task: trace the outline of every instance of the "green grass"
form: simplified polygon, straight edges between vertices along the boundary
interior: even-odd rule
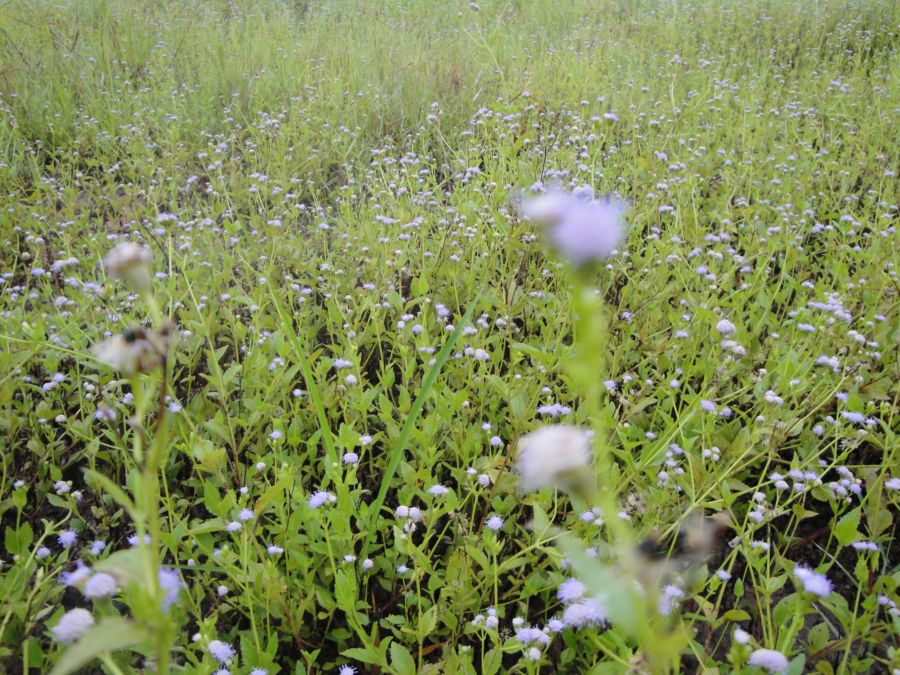
[[[363,672],[516,672],[739,671],[755,647],[778,649],[791,660],[790,672],[889,672],[900,667],[896,530],[898,461],[897,263],[898,9],[890,0],[796,2],[681,0],[424,2],[394,0],[137,2],[19,0],[0,10],[0,439],[0,672],[48,672],[79,648],[57,644],[50,631],[66,610],[81,606],[110,621],[87,652],[95,672],[128,673],[167,659],[175,672],[214,673],[211,639],[235,646],[231,672],[332,673],[346,663]],[[540,628],[565,611],[556,590],[571,575],[591,577],[589,560],[564,569],[561,532],[615,566],[621,547],[655,531],[670,535],[697,510],[727,513],[733,522],[705,563],[679,583],[686,596],[669,618],[651,617],[659,645],[621,621],[556,634],[533,663],[515,636],[514,617]],[[622,253],[588,274],[574,275],[542,243],[540,227],[516,216],[515,202],[538,180],[566,188],[584,185],[628,199],[630,235]],[[621,525],[586,523],[563,491],[519,492],[514,467],[517,439],[550,421],[536,410],[554,402],[572,409],[561,421],[596,430],[601,499],[630,515]],[[106,274],[101,261],[119,239],[145,242],[154,250],[155,297],[184,332],[166,370],[170,413],[158,411],[159,373],[124,380],[97,362],[90,346],[152,316],[152,306]],[[89,600],[59,580],[78,561],[115,570],[123,588],[114,600]],[[186,587],[170,612],[159,612],[153,557],[181,574]],[[835,588],[826,598],[811,597],[794,579],[795,562],[826,574]],[[724,317],[734,323],[741,356],[723,348],[715,326]],[[409,534],[394,513],[399,505],[421,507],[426,515]],[[153,556],[127,546],[136,531],[151,533]],[[225,531],[243,507],[255,512],[239,533]],[[55,539],[65,529],[79,532],[79,544],[63,550]],[[312,510],[307,499],[325,489],[336,501]],[[848,500],[834,494],[842,478],[860,487]],[[499,628],[471,623],[493,606]],[[161,463],[159,471],[132,452],[137,443]],[[731,418],[703,411],[700,401],[731,409]],[[577,294],[585,283],[599,293],[592,303]],[[752,636],[747,646],[732,640],[737,626]],[[497,533],[484,525],[495,514],[506,521]],[[113,421],[96,418],[102,404],[117,412]],[[873,541],[878,552],[856,551],[857,540]]]

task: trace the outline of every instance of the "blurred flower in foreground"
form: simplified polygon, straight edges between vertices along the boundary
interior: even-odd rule
[[[162,607],[165,612],[174,604],[178,601],[179,594],[184,585],[178,572],[164,567],[160,567],[158,575],[160,589],[163,593]]]
[[[95,356],[102,362],[126,375],[149,372],[162,366],[167,356],[175,329],[174,324],[167,322],[158,330],[149,330],[139,327],[132,327],[122,333],[94,346],[92,350]]]
[[[135,290],[142,293],[149,291],[152,283],[150,268],[153,257],[149,248],[130,242],[121,242],[115,246],[103,261],[108,272],[113,276],[127,283]]]
[[[525,218],[546,225],[549,243],[564,257],[575,266],[608,258],[621,246],[626,234],[625,215],[626,205],[616,198],[595,198],[590,188],[581,188],[571,193],[554,190],[531,199],[524,200],[521,204],[521,213]]]
[[[53,636],[58,641],[64,643],[74,642],[84,635],[94,624],[94,618],[88,610],[81,608],[76,608],[66,612],[52,629]]]
[[[666,540],[661,534],[654,532],[647,536],[638,544],[634,558],[628,565],[642,582],[657,584],[674,574],[682,574],[696,569],[703,565],[713,552],[721,534],[730,524],[730,519],[726,513],[720,513],[711,517],[705,517],[698,511],[687,516],[673,540]]]
[[[534,490],[549,486],[565,489],[576,489],[585,487],[585,481],[589,478],[592,453],[588,436],[582,428],[566,425],[554,425],[541,428],[521,438],[518,446],[517,467],[522,487],[526,490]]]
[[[757,649],[751,655],[748,661],[749,665],[758,667],[766,670],[771,673],[783,673],[787,671],[788,665],[788,660],[782,653],[774,650],[764,649]]]

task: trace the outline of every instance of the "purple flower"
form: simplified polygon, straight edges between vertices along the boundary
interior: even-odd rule
[[[178,572],[164,567],[160,567],[158,575],[159,585],[164,594],[162,605],[163,610],[166,611],[174,604],[178,601],[180,590],[185,587]]]
[[[584,584],[576,578],[570,578],[560,584],[557,593],[557,598],[562,602],[568,604],[580,600],[583,596],[586,590]]]
[[[547,226],[549,243],[565,258],[575,266],[608,258],[614,254],[625,238],[626,228],[624,220],[625,204],[612,198],[593,199],[590,190],[582,190],[579,195],[565,193],[561,191],[552,191],[525,202],[522,209],[525,217]]]
[[[207,647],[208,651],[213,658],[223,664],[229,664],[234,658],[236,653],[233,647],[228,643],[217,640],[212,640]]]
[[[335,501],[335,498],[330,492],[318,490],[309,497],[307,502],[310,507],[314,509],[317,509],[327,503]]]
[[[57,538],[60,545],[64,548],[69,548],[75,544],[78,538],[77,532],[70,530],[66,530],[59,534]]]

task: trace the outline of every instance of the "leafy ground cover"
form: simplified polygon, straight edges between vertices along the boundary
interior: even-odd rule
[[[900,477],[897,450],[897,5],[891,2],[503,1],[429,3],[393,0],[137,2],[139,0],[8,3],[0,12],[0,312],[0,434],[0,671],[13,672],[355,673],[896,672],[900,567],[895,535]],[[626,205],[627,237],[608,258],[573,267],[571,248],[554,252],[552,228],[526,216],[538,196],[573,191],[584,204],[588,189]],[[575,479],[552,481],[554,468],[589,437],[594,457]],[[518,453],[549,427],[554,451],[527,466]]]

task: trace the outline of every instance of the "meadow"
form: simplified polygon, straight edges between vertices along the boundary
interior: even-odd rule
[[[476,0],[158,0],[11,0],[0,12],[0,673],[180,673],[261,675],[323,673],[900,673],[900,554],[895,538],[900,503],[897,224],[900,5],[890,0]]]

